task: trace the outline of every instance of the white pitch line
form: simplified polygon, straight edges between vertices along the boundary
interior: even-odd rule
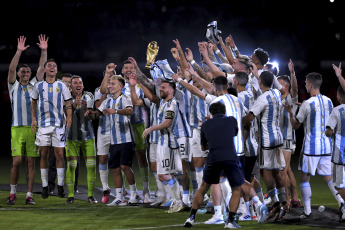
[[[133,228],[119,229],[116,230],[133,230],[148,229],[158,229],[162,228],[177,227],[182,227],[185,225],[183,224],[176,224],[178,225],[173,225],[161,226],[147,227],[137,228]],[[193,226],[196,225],[205,223],[203,222],[197,222],[193,224]]]

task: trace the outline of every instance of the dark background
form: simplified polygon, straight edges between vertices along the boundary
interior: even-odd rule
[[[188,47],[192,50],[196,61],[199,62],[198,55],[197,42],[204,40],[204,35],[207,24],[214,20],[218,21],[218,29],[223,32],[223,39],[231,33],[241,54],[251,55],[255,48],[260,47],[268,51],[271,61],[279,62],[280,74],[288,74],[287,64],[290,58],[294,61],[299,85],[299,102],[308,98],[304,87],[305,75],[310,72],[320,72],[324,79],[322,93],[329,96],[336,106],[336,90],[338,83],[331,65],[345,60],[344,47],[345,26],[343,17],[344,8],[341,0],[297,1],[247,1],[194,1],[167,1],[158,1],[1,1],[0,6],[1,35],[0,40],[1,108],[2,108],[1,119],[3,126],[2,144],[6,147],[2,154],[10,157],[10,141],[11,109],[7,87],[7,75],[9,63],[16,51],[17,38],[22,35],[27,37],[27,43],[31,47],[21,55],[20,63],[29,63],[35,73],[41,50],[36,45],[39,34],[45,34],[49,37],[48,58],[53,58],[58,62],[60,71],[83,76],[85,89],[93,93],[95,88],[100,85],[103,71],[107,63],[112,62],[118,64],[117,72],[120,73],[121,63],[129,57],[134,57],[142,68],[146,63],[146,46],[151,41],[157,41],[160,47],[156,60],[167,59],[175,71],[176,64],[169,51],[174,46],[173,39],[179,39],[183,48]]]

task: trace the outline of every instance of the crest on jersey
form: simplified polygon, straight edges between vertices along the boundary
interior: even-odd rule
[[[56,93],[60,93],[60,91],[61,91],[59,87],[56,88]]]
[[[32,86],[28,86],[28,89],[31,90],[32,90],[33,87]]]
[[[27,88],[23,88],[23,91],[26,92],[29,90]]]
[[[49,87],[48,90],[49,93],[52,93],[53,92],[53,88],[51,87]]]

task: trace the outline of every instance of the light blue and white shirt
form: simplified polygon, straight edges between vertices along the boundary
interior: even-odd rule
[[[94,131],[92,123],[92,120],[89,120],[84,117],[86,110],[80,108],[79,104],[76,109],[73,112],[72,119],[72,123],[70,128],[68,131],[67,140],[76,141],[84,141],[92,139],[95,139]],[[87,105],[87,109],[93,109],[94,102],[94,98],[91,92],[84,91],[83,95],[81,96],[82,100],[86,101]],[[72,97],[71,104],[73,104],[76,98]]]
[[[281,111],[280,120],[281,131],[283,136],[283,140],[296,140],[295,134],[295,130],[292,127],[290,120],[290,116],[289,114],[284,107],[283,107]],[[298,96],[297,96],[294,98],[293,99],[289,93],[287,97],[286,97],[282,100],[282,104],[287,104],[291,106],[292,106],[293,114],[295,114],[298,108],[298,107],[296,104],[297,101],[298,103]]]
[[[174,97],[175,101],[176,99],[178,112],[176,115],[176,119],[173,127],[173,131],[174,135],[176,138],[185,137],[191,137],[191,133],[190,126],[187,120],[186,114],[185,99],[185,95],[182,90],[176,89]],[[190,109],[188,108],[187,108],[188,110]]]
[[[97,119],[99,120],[98,125],[98,134],[105,135],[110,135],[110,126],[111,128],[110,122],[111,118],[110,116],[102,115]],[[94,96],[95,98],[95,102],[101,99],[103,95],[100,91],[100,87],[97,87],[95,90]],[[109,109],[110,107],[110,100],[108,100],[108,103],[107,103],[105,108]],[[108,94],[106,100],[110,98],[112,98],[112,94]]]
[[[175,98],[172,99],[166,102],[165,103],[163,99],[161,99],[160,106],[158,112],[157,120],[158,124],[160,124],[164,122],[164,120],[169,119],[173,119],[172,124],[173,125],[169,127],[159,131],[159,145],[168,147],[174,149],[179,147],[178,143],[176,138],[173,133],[173,128],[176,122],[177,115],[178,113],[178,109],[177,102]]]
[[[12,110],[12,126],[31,126],[32,121],[31,110],[31,96],[34,86],[37,81],[36,77],[34,77],[29,83],[28,85],[21,85],[17,79],[13,84],[9,83],[8,82],[8,87],[9,91]]]
[[[32,92],[32,100],[38,100],[37,104],[38,112],[38,118],[37,123],[38,127],[44,127],[55,126],[60,128],[63,127],[64,122],[65,118],[64,111],[64,102],[71,99],[71,94],[69,89],[66,84],[59,80],[52,83],[48,83],[46,80],[36,83]]]
[[[131,124],[135,124],[144,123],[144,117],[143,108],[139,106],[133,106],[133,113],[131,117]],[[140,99],[144,98],[144,93],[139,84],[138,83],[135,87],[136,93],[138,98]],[[129,82],[126,82],[124,88],[123,86],[122,92],[130,98],[131,97],[130,90],[130,86]]]
[[[191,95],[191,99],[190,116],[190,125],[192,129],[201,129],[201,124],[206,121],[205,116],[208,116],[209,114],[209,104],[206,103],[206,101],[195,95]],[[208,93],[204,90],[204,89],[200,90],[206,94]]]
[[[150,108],[150,117],[149,115],[150,121],[150,126],[153,126],[159,124],[157,123],[158,115],[159,105],[156,104],[152,102],[146,98],[144,98],[143,101],[145,106],[149,108]],[[149,143],[154,144],[158,144],[158,142],[159,130],[155,130],[151,132],[149,138]]]
[[[228,94],[224,94],[224,95],[217,97],[213,95],[207,95],[206,98],[206,102],[210,104],[214,103],[219,101],[220,102],[224,104],[226,108],[226,116],[233,116],[237,121],[238,127],[242,127],[242,118],[245,114],[246,110],[241,100],[235,96]],[[243,156],[244,154],[244,142],[242,130],[243,129],[239,128],[237,136],[234,137],[234,141],[236,152],[238,156]]]
[[[327,97],[323,95],[319,94],[311,97],[309,99],[303,102],[298,113],[296,117],[297,120],[304,125],[304,133],[303,154],[311,156],[330,155],[332,151],[332,142],[330,137],[325,136],[326,125],[333,107],[332,101]]]
[[[254,116],[258,118],[260,131],[261,146],[264,148],[275,148],[281,146],[283,143],[283,139],[280,128],[280,115],[282,107],[281,97],[281,93],[276,89],[271,89],[266,91],[258,97],[250,111],[254,114]]]
[[[135,142],[135,139],[130,121],[130,116],[126,115],[114,114],[109,115],[103,115],[106,116],[110,116],[111,132],[110,144],[112,145],[133,142]],[[129,107],[133,107],[132,103],[130,98],[124,94],[122,94],[115,99],[113,98],[108,98],[102,102],[98,109],[102,113],[104,109],[108,108],[116,110],[125,109]]]
[[[184,95],[184,99],[185,109],[184,109],[188,124],[192,124],[190,122],[191,104],[190,105],[192,95],[190,91],[188,91],[185,87],[184,88],[182,84],[180,84],[179,83],[178,88],[183,91]],[[191,79],[188,83],[185,79],[183,81],[187,82],[188,84],[192,84],[192,80]]]
[[[336,164],[343,165],[345,165],[345,112],[345,103],[333,108],[327,123],[326,126],[332,129],[334,134],[335,134],[333,151],[332,158],[332,162]]]

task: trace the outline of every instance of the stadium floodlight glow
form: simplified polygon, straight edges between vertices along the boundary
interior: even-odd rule
[[[335,0],[330,0],[331,3],[335,2],[333,1]]]

